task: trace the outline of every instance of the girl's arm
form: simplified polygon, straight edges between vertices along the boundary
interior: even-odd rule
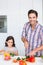
[[[18,51],[17,51],[13,53],[16,54],[14,55],[18,56]]]
[[[0,52],[4,52],[4,50],[0,50]]]
[[[11,53],[15,55],[16,56],[18,56],[18,51],[14,51],[16,52],[13,51],[11,52],[7,52],[10,53]]]
[[[5,51],[4,50],[0,50],[0,54],[4,54]]]

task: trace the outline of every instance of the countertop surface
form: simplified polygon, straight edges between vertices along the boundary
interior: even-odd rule
[[[13,63],[13,59],[17,58],[18,57],[22,58],[23,57],[25,56],[17,56],[11,57],[11,60],[6,61],[8,60],[4,60],[4,56],[2,55],[0,55],[0,65],[19,65],[19,62],[15,63]],[[27,65],[43,65],[43,59],[40,57],[35,57],[35,62],[33,63],[27,62],[26,61]]]

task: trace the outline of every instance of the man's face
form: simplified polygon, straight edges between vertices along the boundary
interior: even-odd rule
[[[30,13],[28,17],[29,17],[29,21],[31,25],[34,25],[36,23],[37,19],[36,14],[34,13]]]

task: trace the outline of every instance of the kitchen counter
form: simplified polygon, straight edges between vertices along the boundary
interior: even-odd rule
[[[19,62],[15,63],[13,63],[13,59],[17,58],[18,57],[22,58],[23,57],[25,56],[17,56],[11,57],[11,60],[6,61],[5,59],[4,61],[4,56],[2,55],[0,55],[0,65],[19,65]],[[27,62],[26,61],[27,65],[43,65],[43,59],[40,57],[35,57],[35,62],[33,63]]]

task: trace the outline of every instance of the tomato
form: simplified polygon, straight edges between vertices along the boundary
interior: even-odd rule
[[[15,59],[12,61],[15,63],[18,61]]]
[[[36,57],[32,56],[29,58],[29,62],[35,62],[35,58]]]
[[[19,60],[19,65],[23,65],[23,61],[21,60]]]
[[[21,60],[19,61],[19,65],[27,65],[25,61]]]
[[[7,56],[3,59],[8,60],[12,59],[11,58],[10,56]]]

